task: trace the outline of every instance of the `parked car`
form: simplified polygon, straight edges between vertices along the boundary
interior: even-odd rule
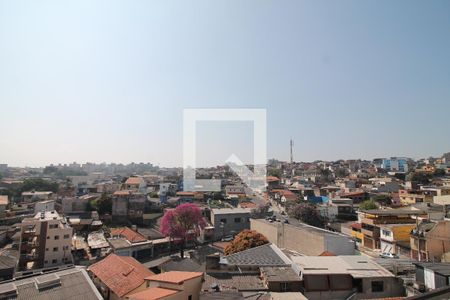
[[[381,253],[380,256],[382,258],[400,258],[396,255],[388,252],[383,252],[385,253]]]

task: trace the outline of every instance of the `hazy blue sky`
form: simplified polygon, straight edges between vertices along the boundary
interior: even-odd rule
[[[266,108],[268,119],[268,156],[285,160],[289,159],[289,138],[295,141],[294,157],[299,161],[311,161],[316,159],[369,158],[388,156],[428,157],[450,151],[450,1],[175,1],[12,1],[0,1],[0,163],[35,166],[61,162],[152,162],[167,166],[182,165],[182,113],[184,108]],[[246,123],[229,125],[218,123],[199,126],[198,155],[204,164],[219,162],[230,152],[240,153],[244,160],[250,160],[252,127]]]

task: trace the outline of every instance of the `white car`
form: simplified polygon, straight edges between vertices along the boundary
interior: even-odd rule
[[[383,253],[381,253],[380,256],[382,258],[400,258],[396,255],[391,253],[385,252]]]

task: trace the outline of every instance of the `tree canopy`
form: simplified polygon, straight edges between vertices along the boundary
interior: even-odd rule
[[[246,229],[239,233],[230,244],[226,247],[224,251],[225,255],[228,255],[242,251],[259,246],[266,244],[269,242],[265,236],[258,232],[254,230],[250,230]]]
[[[325,223],[325,221],[323,218],[316,209],[315,206],[309,203],[301,203],[299,204],[293,205],[288,211],[289,216],[296,219],[301,221],[309,225],[319,227],[323,227]]]
[[[166,236],[181,241],[181,256],[184,257],[184,246],[187,240],[193,240],[200,235],[200,231],[207,225],[203,217],[200,208],[196,204],[186,203],[178,206],[174,209],[168,210],[164,215],[161,221],[161,232]]]
[[[362,210],[366,210],[377,209],[378,207],[377,203],[373,200],[371,199],[372,200],[367,200],[363,202],[359,205],[359,209]]]

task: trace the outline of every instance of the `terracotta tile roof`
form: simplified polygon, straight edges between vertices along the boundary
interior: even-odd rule
[[[147,241],[147,240],[144,236],[137,232],[127,227],[123,227],[123,228],[112,229],[111,231],[111,235],[114,236],[119,236],[123,237],[132,243],[136,243],[143,242]]]
[[[179,291],[163,288],[158,287],[154,287],[152,288],[148,288],[144,290],[131,295],[129,297],[130,300],[151,300],[162,299],[168,296],[174,295],[175,294],[179,292]]]
[[[258,206],[255,203],[251,202],[242,202],[238,205],[242,208],[255,208]]]
[[[143,179],[139,177],[129,177],[126,181],[125,183],[129,185],[140,185],[143,181]]]
[[[119,196],[127,195],[131,195],[132,193],[132,191],[128,190],[118,190],[120,191],[116,191],[112,194],[115,195],[121,195]]]
[[[278,178],[274,176],[267,176],[266,179],[267,182],[274,182],[279,181],[279,178]]]
[[[184,281],[198,277],[203,276],[203,272],[191,272],[173,271],[169,271],[171,272],[167,272],[152,276],[149,276],[144,279],[151,281],[165,282],[179,284],[183,283]]]
[[[145,282],[144,279],[154,274],[154,273],[149,270],[132,257],[124,257],[114,254],[110,254],[109,256],[87,268],[91,272],[112,291],[118,296],[121,297],[131,292]]]

